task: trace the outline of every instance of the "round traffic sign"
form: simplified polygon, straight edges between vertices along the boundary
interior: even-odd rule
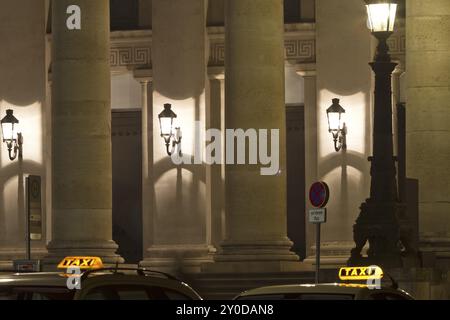
[[[325,207],[329,199],[329,189],[328,185],[324,182],[316,182],[312,184],[312,185],[309,192],[309,198],[312,205],[313,206],[317,208],[321,208]]]

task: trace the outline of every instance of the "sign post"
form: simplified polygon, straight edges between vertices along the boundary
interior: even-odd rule
[[[325,207],[328,201],[329,197],[329,190],[328,185],[324,182],[315,182],[311,187],[309,193],[309,198],[312,205],[315,209],[309,209],[309,222],[316,225],[316,262],[315,282],[317,285],[320,281],[320,240],[321,224],[326,222],[327,212]]]
[[[30,175],[27,179],[27,194],[28,204],[27,208],[28,210],[27,214],[28,218],[28,237],[29,241],[40,241],[42,238],[42,214],[41,191],[41,176],[36,176]]]
[[[41,177],[31,175],[26,178],[27,201],[26,222],[26,259],[14,261],[14,269],[19,272],[25,272],[40,271],[40,260],[31,260],[31,241],[38,241],[42,239],[42,216],[41,193]]]

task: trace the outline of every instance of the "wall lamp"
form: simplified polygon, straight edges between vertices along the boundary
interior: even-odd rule
[[[13,110],[9,109],[6,111],[6,115],[1,121],[1,128],[3,141],[7,146],[10,160],[12,161],[19,157],[19,159],[22,159],[23,141],[23,137],[21,133],[16,134],[17,126],[19,122],[17,118],[15,118],[13,114]]]
[[[171,104],[164,104],[164,109],[159,115],[159,121],[160,125],[161,135],[165,142],[167,154],[170,156],[174,153],[176,146],[181,143],[182,138],[182,134],[180,128],[178,127],[173,128],[173,124],[174,120],[177,116],[171,109]],[[181,146],[180,144],[179,151],[179,155],[182,157]],[[170,146],[172,143],[172,150],[170,150]],[[175,128],[175,133],[173,132]]]
[[[347,149],[346,141],[347,129],[346,125],[343,118],[343,114],[345,113],[345,109],[339,104],[340,99],[334,98],[336,99],[332,99],[332,105],[326,110],[327,114],[329,130],[333,137],[335,150],[338,151]]]

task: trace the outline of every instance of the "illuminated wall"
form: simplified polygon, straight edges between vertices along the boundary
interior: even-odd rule
[[[286,65],[285,70],[285,104],[304,104],[304,81],[303,77],[301,77],[296,73],[297,67],[290,65]]]
[[[153,266],[160,265],[171,259],[181,259],[183,263],[167,263],[172,266],[186,263],[185,258],[201,259],[208,251],[207,243],[206,188],[205,181],[206,169],[200,156],[198,164],[175,166],[166,152],[164,141],[160,136],[158,117],[165,103],[171,103],[173,110],[178,116],[175,126],[181,127],[183,136],[182,151],[185,156],[194,155],[195,135],[195,121],[199,121],[205,128],[207,47],[206,22],[206,9],[204,0],[177,0],[169,2],[162,0],[152,0],[153,21],[152,40],[153,89],[153,108],[152,113],[153,127],[153,162],[151,172],[153,183],[152,206],[152,216],[146,232],[149,236],[146,244],[148,260],[143,264]]]
[[[20,122],[20,129],[24,137],[24,145],[23,160],[10,161],[4,143],[0,148],[0,261],[15,258],[24,258],[25,234],[25,179],[29,174],[42,176],[43,234],[43,240],[32,245],[41,252],[45,242],[46,185],[45,157],[46,151],[44,142],[46,133],[45,99],[46,95],[45,71],[45,0],[40,0],[0,1],[0,42],[2,49],[0,53],[0,117],[4,117],[6,109],[13,109],[16,117]]]
[[[366,26],[366,15],[364,3],[359,0],[348,0],[342,1],[328,0],[316,1],[317,96],[318,164],[319,179],[329,183],[331,196],[328,206],[328,222],[324,225],[322,235],[324,241],[337,243],[343,250],[344,254],[349,254],[345,245],[350,245],[352,241],[352,227],[359,212],[359,206],[369,194],[369,186],[370,182],[368,157],[371,152],[371,71],[368,64],[372,58],[371,35]],[[340,104],[347,110],[345,115],[348,128],[347,152],[336,152],[333,145],[333,141],[328,129],[326,110],[331,104],[331,98],[340,98]]]
[[[132,72],[127,72],[119,74],[111,76],[111,105],[112,109],[134,109],[141,108],[141,86],[137,80],[134,77]]]

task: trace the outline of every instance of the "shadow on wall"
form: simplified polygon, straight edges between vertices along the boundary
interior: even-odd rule
[[[16,160],[10,164],[2,167],[0,177],[0,194],[1,198],[0,211],[0,246],[5,247],[17,245],[24,246],[25,240],[26,193],[25,179],[28,175],[35,174],[39,174],[43,169],[42,164],[29,160],[22,161]],[[1,152],[4,152],[3,147]]]
[[[45,91],[45,63],[44,37],[45,35],[45,5],[43,0],[21,0],[19,1],[1,1],[0,20],[2,23],[0,29],[0,38],[2,45],[2,51],[0,54],[0,67],[2,75],[0,90],[0,99],[6,99],[14,105],[23,106],[29,105],[42,98]]]
[[[319,172],[320,176],[325,177],[325,181],[338,179],[336,183],[330,183],[336,187],[330,191],[331,193],[329,206],[334,212],[330,212],[330,219],[339,219],[341,222],[341,226],[351,227],[359,211],[354,207],[365,199],[355,198],[355,190],[359,194],[369,182],[368,177],[364,174],[367,169],[367,162],[365,154],[348,150],[337,153],[330,154],[323,158]],[[339,203],[339,212],[335,211],[333,203]],[[332,173],[335,171],[340,169],[340,175]],[[358,181],[357,172],[362,176],[360,181]]]
[[[19,120],[24,137],[24,158],[22,163],[9,161],[5,145],[1,142],[0,151],[0,255],[2,250],[20,242],[20,247],[24,247],[24,224],[25,214],[20,212],[25,209],[25,183],[24,178],[29,174],[45,176],[44,157],[45,153],[44,136],[45,129],[44,122],[44,106],[46,87],[45,77],[46,73],[45,62],[45,0],[21,0],[19,1],[0,1],[0,40],[2,47],[0,54],[0,68],[1,72],[0,87],[0,118],[4,115],[7,108],[13,109],[16,116]],[[43,213],[45,213],[45,201],[43,201]],[[42,195],[45,200],[45,187]]]
[[[352,90],[339,90],[342,88],[338,86],[332,90],[326,89],[320,90],[318,129],[318,177],[328,183],[330,187],[329,218],[328,222],[324,227],[324,235],[325,241],[351,241],[353,237],[352,227],[359,213],[359,207],[368,195],[370,184],[370,163],[366,160],[371,151],[371,121],[370,96],[361,90],[353,89],[350,95],[344,95]],[[346,151],[335,152],[331,135],[328,131],[328,125],[326,110],[329,106],[332,98],[339,98],[345,110],[344,119],[348,129]]]
[[[42,234],[44,235],[46,216],[46,205],[45,201],[46,197],[45,186],[46,185],[44,152],[45,146],[43,142],[45,129],[43,112],[41,102],[36,102],[27,106],[19,106],[15,105],[8,100],[0,100],[0,108],[1,116],[5,114],[5,109],[13,109],[15,114],[19,121],[18,132],[22,132],[24,137],[23,152],[23,159],[16,158],[14,161],[9,160],[7,148],[5,144],[1,141],[0,150],[0,255],[2,249],[7,249],[6,254],[15,248],[22,248],[25,244],[26,194],[26,185],[25,180],[28,175],[37,175],[42,177],[42,211],[43,227]],[[36,244],[43,247],[45,244],[45,236],[42,241]],[[9,256],[5,258],[16,258]],[[17,249],[11,252],[16,253]]]
[[[159,180],[166,174],[176,171],[175,187],[171,195],[159,195],[158,198],[154,189],[154,208],[153,212],[157,214],[153,217],[156,219],[164,217],[164,213],[157,210],[158,201],[161,199],[163,201],[170,201],[171,205],[171,212],[176,212],[180,214],[180,218],[184,217],[188,217],[191,219],[198,219],[199,223],[204,219],[204,203],[199,203],[198,195],[197,191],[199,187],[199,183],[206,184],[206,164],[204,163],[196,165],[194,164],[190,165],[182,164],[178,166],[174,165],[170,157],[166,157],[154,164],[154,185],[157,185]],[[186,193],[183,190],[189,190],[188,197],[185,197]],[[194,156],[190,155],[192,163]],[[191,182],[186,186],[186,180]]]
[[[153,238],[150,244],[165,245],[204,244],[206,240],[206,222],[205,217],[206,213],[204,200],[200,195],[204,193],[198,190],[204,189],[206,185],[206,163],[188,165],[182,164],[178,166],[174,165],[170,157],[167,156],[154,164],[152,192],[153,202],[152,217],[153,225],[158,225],[158,228],[153,228],[151,233]],[[173,252],[174,266],[181,267],[184,263],[184,251],[180,249],[180,252]],[[158,184],[162,179],[164,183],[173,186],[171,194],[163,194],[157,192]],[[196,228],[192,228],[192,221],[195,221]],[[193,164],[194,156],[189,155]],[[171,175],[169,179],[163,179],[167,175]],[[166,184],[163,189],[167,190]],[[175,212],[177,216],[171,214]]]

